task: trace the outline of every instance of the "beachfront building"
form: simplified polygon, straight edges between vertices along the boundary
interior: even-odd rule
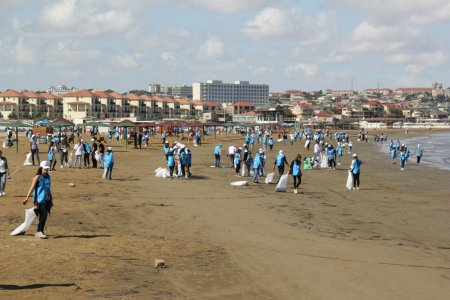
[[[153,83],[148,85],[148,92],[152,94],[160,94],[161,92],[161,85],[158,83]]]
[[[243,101],[251,103],[255,105],[267,105],[269,97],[269,86],[266,84],[251,84],[247,81],[236,81],[233,83],[224,83],[219,80],[209,80],[205,83],[193,83],[193,99],[204,101],[209,101],[219,103],[234,103]]]
[[[284,112],[282,107],[281,106],[277,106],[277,107],[264,108],[256,109],[255,112],[255,119],[257,124],[265,125],[274,124],[280,124],[284,123]]]
[[[101,118],[101,104],[98,96],[94,92],[87,90],[81,90],[76,92],[63,94],[63,117],[67,119],[76,119],[97,118]]]
[[[45,114],[44,112],[45,117],[49,118],[50,119],[62,118],[63,114],[63,97],[49,93],[43,93],[40,95],[44,98],[45,102]]]
[[[14,90],[8,89],[0,94],[0,109],[3,119],[9,119],[22,118],[26,116],[27,112],[29,113],[30,109],[27,101],[27,97],[23,94]]]

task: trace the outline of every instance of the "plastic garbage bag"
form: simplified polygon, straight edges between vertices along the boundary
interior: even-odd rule
[[[282,175],[276,187],[275,191],[278,192],[286,192],[287,186],[288,175]]]
[[[96,150],[95,154],[94,158],[95,156],[95,160],[99,161],[100,160],[100,156],[98,152]]]
[[[310,140],[306,140],[304,148],[307,148],[310,143]]]
[[[328,158],[325,156],[322,157],[320,168],[321,167],[323,169],[324,169],[328,168]]]
[[[353,177],[351,172],[349,170],[346,184],[346,188],[350,190],[353,188]]]
[[[163,173],[165,173],[165,169],[163,168],[158,168],[161,169],[157,171],[159,172],[156,172],[155,176],[161,178],[163,177]]]
[[[34,208],[29,208],[31,209],[25,209],[25,221],[12,232],[9,234],[12,236],[18,235],[26,233],[26,231],[28,231],[33,222],[36,217],[36,215],[34,211]]]
[[[268,184],[272,183],[274,178],[275,173],[269,173],[265,179],[265,183]]]
[[[248,181],[234,181],[236,182],[231,182],[230,185],[235,186],[248,186]]]
[[[159,172],[159,171],[163,169],[160,167],[158,167],[154,172],[155,174]]]
[[[283,142],[283,138],[279,139],[276,141],[280,142]]]
[[[243,165],[241,171],[241,175],[242,177],[246,177],[248,175],[246,173],[247,169],[245,165]]]
[[[166,178],[170,177],[170,171],[166,169],[163,169],[162,172],[162,178]]]
[[[308,157],[304,159],[303,168],[305,170],[310,170],[312,169],[311,164],[311,159]]]
[[[24,162],[24,166],[28,166],[32,165],[31,155],[33,154],[29,153],[26,155],[26,158]]]
[[[6,143],[7,142],[3,142],[3,148],[7,148]]]
[[[72,168],[73,166],[73,161],[71,153],[68,157],[68,163],[67,163],[69,168]]]

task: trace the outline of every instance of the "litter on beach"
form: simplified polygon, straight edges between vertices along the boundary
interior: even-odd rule
[[[31,209],[25,209],[25,219],[24,223],[23,223],[17,227],[14,231],[9,234],[12,236],[17,236],[15,235],[25,234],[29,229],[33,222],[36,217],[36,215],[34,211],[34,208],[29,208]]]
[[[288,175],[282,175],[276,187],[275,191],[278,192],[286,192],[287,186]]]
[[[233,182],[229,185],[239,187],[244,186],[248,186],[248,181],[237,181]]]
[[[265,183],[268,184],[272,183],[274,178],[275,173],[269,173],[265,179]]]

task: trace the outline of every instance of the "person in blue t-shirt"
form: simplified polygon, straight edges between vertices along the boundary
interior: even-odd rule
[[[221,152],[222,148],[222,144],[218,144],[214,149],[215,161],[215,166],[216,168],[220,168]]]
[[[273,137],[270,137],[269,140],[269,148],[271,152],[273,149],[274,144],[274,140]]]
[[[353,190],[359,190],[360,182],[360,169],[362,162],[363,161],[359,160],[357,154],[353,154],[353,159],[349,169],[352,174],[353,180]]]
[[[173,179],[173,175],[175,166],[175,159],[173,150],[171,149],[168,154],[167,165],[169,167],[170,173],[170,178]]]
[[[275,170],[275,166],[279,167],[278,168],[279,177],[278,181],[284,173],[284,167],[286,164],[289,168],[289,165],[286,158],[283,150],[280,150],[279,153],[276,158],[274,163],[273,170]]]
[[[49,173],[50,165],[48,161],[42,161],[38,170],[25,199],[22,202],[25,206],[28,201],[32,193],[34,193],[33,199],[35,212],[39,218],[39,222],[37,227],[37,231],[35,236],[42,239],[46,239],[47,237],[44,232],[47,217],[50,212],[52,206],[51,191],[51,181]]]
[[[301,183],[301,176],[302,178],[301,167],[302,157],[299,153],[296,158],[291,163],[290,167],[289,174],[293,176],[294,184],[294,193],[298,194],[298,189]]]

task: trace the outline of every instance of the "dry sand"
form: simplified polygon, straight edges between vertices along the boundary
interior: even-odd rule
[[[7,182],[7,196],[0,199],[2,204],[0,234],[0,299],[333,299],[450,299],[450,198],[449,173],[411,162],[403,172],[372,145],[354,142],[354,149],[363,161],[360,192],[345,190],[346,169],[350,163],[350,156],[345,157],[343,166],[334,171],[322,170],[304,171],[301,193],[273,193],[274,185],[259,184],[241,188],[232,188],[229,184],[237,179],[231,169],[213,169],[212,149],[217,141],[211,138],[201,147],[193,147],[193,178],[186,180],[157,179],[152,171],[164,165],[161,144],[153,144],[149,150],[134,150],[112,143],[116,161],[112,181],[103,181],[99,169],[59,169],[52,173],[52,188],[55,204],[47,223],[48,241],[34,238],[35,224],[27,235],[10,238],[9,233],[23,221],[24,208],[21,202],[37,168],[23,166],[24,146],[22,142],[20,155],[15,155],[15,149],[4,149],[4,155],[8,158],[13,178]],[[307,154],[302,144],[284,147],[289,163],[296,153]],[[168,269],[154,269],[154,258],[165,259]],[[243,137],[222,139],[225,149],[232,143],[242,143]],[[270,166],[281,145],[276,143],[274,151],[268,153]],[[72,181],[77,187],[68,187]]]

